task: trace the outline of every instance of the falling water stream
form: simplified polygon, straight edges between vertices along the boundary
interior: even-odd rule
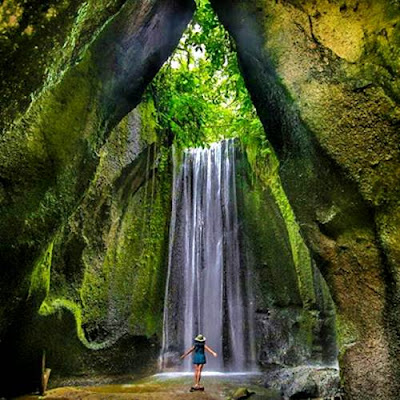
[[[241,262],[239,243],[239,230],[237,205],[235,168],[236,144],[234,139],[228,139],[203,148],[186,149],[179,160],[175,153],[174,160],[173,199],[170,232],[169,258],[164,311],[163,342],[161,357],[161,369],[166,370],[177,363],[177,355],[193,345],[193,339],[199,332],[206,336],[208,345],[218,353],[218,358],[207,355],[207,369],[217,371],[244,371],[249,369],[254,359],[253,332],[253,325],[247,272]],[[177,369],[188,371],[191,367],[191,361],[189,356]]]

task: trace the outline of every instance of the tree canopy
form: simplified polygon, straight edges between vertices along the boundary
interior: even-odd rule
[[[168,133],[174,142],[181,147],[191,147],[200,146],[229,137],[238,137],[245,143],[255,140],[268,151],[264,130],[246,88],[237,60],[234,42],[217,18],[208,0],[198,0],[195,15],[174,53],[164,65],[150,87],[148,94],[154,98],[157,115],[157,123],[162,130]]]

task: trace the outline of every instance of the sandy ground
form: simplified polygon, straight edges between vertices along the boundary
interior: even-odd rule
[[[250,379],[243,378],[219,377],[203,377],[202,384],[205,388],[205,392],[191,392],[189,391],[193,381],[191,377],[162,377],[155,376],[143,379],[135,383],[120,384],[116,385],[62,387],[49,390],[45,396],[27,396],[19,397],[18,400],[68,400],[72,399],[81,400],[93,400],[98,399],[103,400],[120,400],[124,399],[135,400],[183,400],[187,399],[200,400],[224,400],[229,399],[238,388],[245,387],[255,393],[249,397],[252,400],[280,400],[281,398],[277,393],[266,389],[261,386],[261,381],[254,378]]]

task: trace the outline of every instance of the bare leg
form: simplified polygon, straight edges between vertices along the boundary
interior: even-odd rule
[[[195,387],[199,386],[198,385],[199,377],[198,379],[200,370],[199,367],[201,366],[197,364],[195,364],[195,370],[194,375]]]
[[[201,374],[202,370],[204,366],[204,364],[201,364],[197,367],[199,367],[198,372],[198,374],[197,385],[200,386]]]

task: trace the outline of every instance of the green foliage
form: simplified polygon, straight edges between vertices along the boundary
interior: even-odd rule
[[[192,22],[183,36],[175,52],[163,67],[150,87],[148,94],[154,97],[157,111],[158,127],[168,133],[178,146],[185,147],[199,146],[228,137],[240,137],[244,143],[254,140],[265,140],[265,134],[262,127],[248,93],[238,65],[233,41],[217,18],[208,0],[199,0],[197,9]]]

